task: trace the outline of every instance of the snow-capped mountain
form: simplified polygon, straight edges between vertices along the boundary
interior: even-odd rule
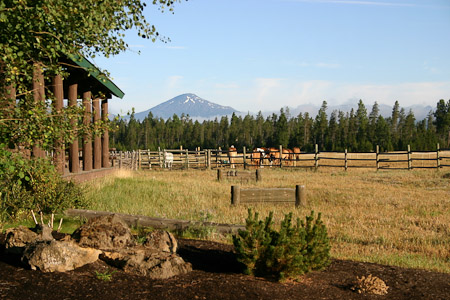
[[[199,118],[204,119],[212,118],[216,116],[230,115],[234,112],[237,113],[238,111],[228,106],[223,106],[201,98],[196,95],[191,93],[188,93],[177,96],[154,107],[148,110],[134,114],[136,119],[141,120],[148,116],[151,111],[154,117],[160,117],[164,119],[172,118],[174,114],[178,115],[179,117],[183,114],[188,115],[193,119]]]

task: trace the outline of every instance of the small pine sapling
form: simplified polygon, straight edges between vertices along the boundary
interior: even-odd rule
[[[268,277],[278,280],[303,274],[312,270],[317,270],[325,267],[330,263],[329,254],[330,248],[326,229],[321,220],[320,213],[315,221],[313,211],[311,215],[306,217],[306,223],[297,219],[296,225],[293,225],[292,218],[292,213],[286,214],[284,219],[281,223],[279,232],[273,229],[273,214],[271,211],[264,221],[258,219],[258,213],[254,213],[249,209],[246,221],[246,230],[239,230],[237,235],[233,235],[233,242],[238,260],[246,266],[245,273],[257,276]]]

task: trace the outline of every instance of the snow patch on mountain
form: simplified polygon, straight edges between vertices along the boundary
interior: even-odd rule
[[[148,110],[141,112],[135,114],[135,118],[142,121],[151,112],[154,117],[160,117],[164,119],[172,118],[175,113],[177,116],[188,115],[193,119],[209,119],[217,116],[230,115],[233,113],[238,113],[238,111],[229,106],[224,106],[211,102],[191,93],[183,94],[168,100]]]

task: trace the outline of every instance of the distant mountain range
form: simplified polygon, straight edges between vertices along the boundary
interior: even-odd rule
[[[172,118],[174,114],[178,115],[180,117],[183,113],[190,116],[191,119],[208,119],[225,115],[232,115],[232,113],[238,113],[238,111],[231,107],[227,106],[223,106],[201,98],[196,95],[191,93],[187,93],[175,97],[143,112],[135,113],[135,119],[142,120],[148,116],[149,112],[152,112],[153,116],[165,119]]]
[[[239,116],[244,116],[248,114],[255,115],[259,112],[241,112],[229,106],[224,106],[211,102],[191,93],[187,93],[175,97],[145,111],[141,112],[135,113],[135,118],[141,121],[148,116],[149,112],[152,112],[153,116],[165,119],[172,118],[175,113],[179,117],[183,114],[188,115],[192,119],[201,121],[210,119],[219,118],[226,115],[230,116],[234,113]],[[293,108],[289,107],[289,113],[291,117],[295,117],[300,113],[308,112],[310,116],[314,118],[318,112],[321,104],[303,104]],[[425,119],[429,113],[435,109],[435,107],[418,105],[404,107],[406,115],[411,109],[417,121]],[[328,106],[327,111],[329,117],[334,110],[346,112],[350,112],[352,108],[356,112],[358,105],[358,99],[345,104],[332,106]],[[391,116],[393,107],[385,104],[379,104],[379,114],[385,117]],[[279,110],[277,111],[262,111],[263,116],[266,117],[274,113],[279,115]],[[370,105],[366,104],[367,113],[370,114],[373,104]],[[129,116],[124,116],[125,120]]]

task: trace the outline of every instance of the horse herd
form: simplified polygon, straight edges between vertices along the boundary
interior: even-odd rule
[[[266,148],[267,147],[262,147],[253,149],[250,154],[251,165],[258,167],[277,165],[280,165],[283,161],[286,166],[290,166],[294,165],[295,161],[298,161],[300,156],[300,147],[295,147],[291,149],[283,148],[280,154],[280,149],[272,147]],[[237,163],[238,155],[237,149],[233,145],[228,149],[227,156],[228,154],[229,163],[231,168],[235,168]],[[173,153],[169,152],[164,152],[164,168],[171,169],[174,161],[174,157]]]
[[[273,166],[271,165],[280,165],[283,160],[287,166],[292,166],[296,160],[299,160],[300,152],[300,147],[295,147],[291,149],[285,148],[282,149],[281,154],[279,149],[272,147],[267,148],[265,147],[261,147],[259,148],[255,148],[251,153],[251,164],[256,167],[262,167],[265,165]],[[238,156],[237,149],[232,145],[228,150],[228,155],[230,166],[231,168],[235,168]]]

